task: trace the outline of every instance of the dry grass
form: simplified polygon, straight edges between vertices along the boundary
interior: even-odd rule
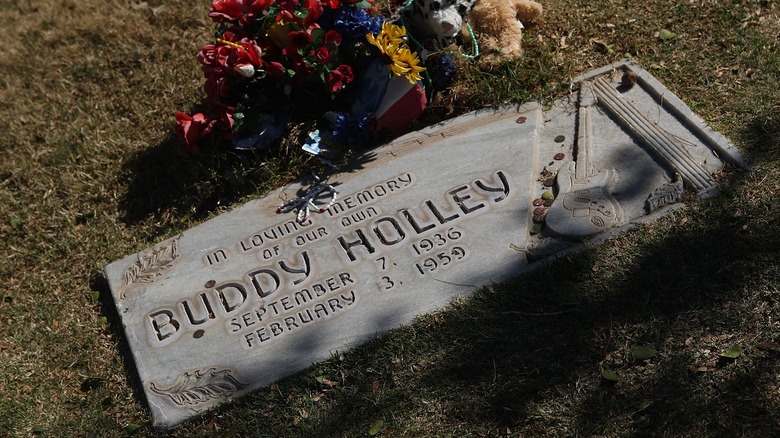
[[[653,73],[713,126],[733,140],[756,163],[753,173],[731,175],[721,196],[536,273],[496,287],[390,335],[179,427],[173,436],[365,436],[372,422],[383,420],[382,436],[780,436],[780,264],[780,89],[780,10],[772,1],[670,0],[575,2],[549,0],[543,22],[527,28],[525,61],[486,73],[466,64],[459,82],[423,119],[425,123],[487,105],[533,98],[549,102],[566,90],[565,80],[628,55]],[[172,130],[173,112],[193,109],[203,95],[195,52],[211,38],[206,1],[7,0],[0,5],[0,208],[2,244],[0,330],[0,436],[116,436],[150,433],[148,416],[116,321],[111,316],[100,271],[104,264],[141,249],[217,214],[230,204],[258,194],[296,173],[303,158],[292,148],[281,147],[253,156],[208,156],[196,160],[178,153]],[[646,362],[632,358],[630,347],[652,345],[660,354]],[[624,380],[611,385],[599,377],[603,368],[617,372]],[[732,361],[718,358],[730,346],[740,346],[743,355]],[[666,41],[655,35],[664,28],[677,34]],[[322,375],[339,384],[330,387],[315,380]]]

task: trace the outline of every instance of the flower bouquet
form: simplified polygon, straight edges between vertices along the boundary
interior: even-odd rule
[[[199,152],[199,144],[206,136],[214,136],[237,149],[258,149],[270,145],[282,135],[291,121],[303,117],[327,120],[326,128],[311,132],[304,150],[317,154],[320,140],[350,147],[363,145],[382,128],[395,132],[422,112],[426,104],[422,75],[425,70],[418,56],[408,47],[405,27],[394,24],[380,15],[371,0],[213,0],[209,16],[216,22],[215,40],[203,47],[197,56],[205,77],[206,111],[191,115],[176,112],[176,131],[184,149],[193,153]]]

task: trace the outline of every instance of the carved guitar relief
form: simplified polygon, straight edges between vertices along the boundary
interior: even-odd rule
[[[592,133],[591,113],[596,105],[597,101],[591,82],[585,81],[579,86],[578,131],[576,146],[576,161],[572,161],[569,166],[561,169],[558,174],[557,179],[559,190],[556,200],[551,206],[546,216],[545,223],[550,232],[561,237],[577,240],[592,236],[619,224],[622,217],[622,208],[611,192],[611,188],[618,174],[614,169],[596,170],[590,160],[592,154],[594,139]]]

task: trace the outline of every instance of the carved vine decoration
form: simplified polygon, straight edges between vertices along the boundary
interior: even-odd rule
[[[127,289],[136,284],[141,283],[152,283],[166,271],[172,268],[174,262],[179,256],[178,242],[180,235],[170,240],[168,244],[161,244],[153,248],[145,254],[139,254],[136,261],[124,271],[122,286],[120,294],[121,299],[125,298]]]
[[[210,368],[205,371],[199,370],[186,372],[180,375],[169,388],[158,388],[154,382],[149,383],[151,390],[158,394],[168,396],[178,406],[195,405],[214,399],[222,398],[245,388],[249,385],[240,382],[232,375],[230,369],[217,370],[217,368]]]

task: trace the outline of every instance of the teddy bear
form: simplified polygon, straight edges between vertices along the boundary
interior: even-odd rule
[[[532,0],[477,0],[471,11],[466,18],[466,22],[470,25],[471,29],[464,25],[460,35],[464,41],[471,41],[471,30],[477,39],[480,55],[478,61],[480,66],[488,68],[493,67],[505,60],[518,60],[522,55],[522,41],[523,23],[533,22],[540,17],[543,11],[542,5]]]
[[[534,0],[410,0],[405,3],[400,15],[400,24],[405,25],[414,42],[430,50],[438,50],[449,47],[459,35],[465,47],[469,48],[473,30],[481,55],[478,62],[484,67],[492,67],[504,60],[517,60],[523,55],[521,43],[523,26],[522,22],[534,22],[542,13],[543,7]]]

